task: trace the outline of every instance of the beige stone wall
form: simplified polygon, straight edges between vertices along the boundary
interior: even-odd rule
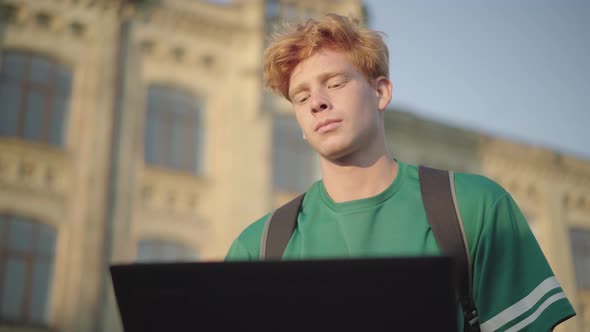
[[[479,140],[479,134],[458,128],[452,128],[430,120],[419,118],[404,110],[391,109],[384,114],[388,145],[391,155],[414,164],[419,164],[465,172],[481,173],[482,169],[481,163],[477,156]]]
[[[94,320],[101,273],[99,253],[103,251],[102,234],[102,224],[104,217],[104,183],[106,179],[106,166],[110,126],[111,96],[110,82],[106,82],[111,74],[108,69],[113,60],[113,40],[116,26],[114,12],[109,8],[91,8],[81,2],[78,6],[62,1],[3,1],[16,9],[9,22],[3,22],[2,49],[26,51],[43,54],[69,66],[72,72],[72,89],[65,146],[61,149],[7,138],[1,138],[0,158],[9,162],[12,171],[3,175],[12,180],[0,184],[0,205],[3,212],[13,212],[32,217],[55,226],[58,233],[55,266],[50,309],[50,318],[54,327],[64,331],[82,331],[90,328]],[[21,174],[17,170],[24,166],[31,170]],[[49,20],[40,20],[39,16],[47,16]]]

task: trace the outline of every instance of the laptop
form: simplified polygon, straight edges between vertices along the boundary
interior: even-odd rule
[[[421,256],[414,257],[299,260],[289,261],[150,263],[118,264],[110,267],[116,300],[124,330],[129,332],[148,331],[292,331],[457,331],[458,308],[455,299],[455,278],[452,258],[445,256]]]

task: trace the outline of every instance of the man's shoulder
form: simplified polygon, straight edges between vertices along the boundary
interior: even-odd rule
[[[454,180],[454,185],[456,192],[470,201],[475,200],[495,200],[506,194],[506,190],[502,186],[492,179],[484,175],[475,173],[458,171],[452,169],[438,168],[447,171],[452,171]],[[405,169],[405,175],[417,185],[419,184],[418,171],[419,166],[412,164],[400,162],[400,163]]]
[[[286,205],[290,201],[285,202],[280,206],[251,223],[246,226],[233,242],[228,254],[227,259],[257,259],[260,254],[260,248],[262,236],[268,219],[276,209],[278,209]],[[311,196],[315,198],[319,194],[321,183],[321,181],[316,181],[305,194],[305,198]],[[307,203],[308,208],[310,203],[308,198]]]
[[[489,214],[498,208],[498,204],[502,204],[508,195],[507,191],[498,183],[488,176],[471,172],[459,171],[453,169],[437,168],[443,170],[452,171],[454,191],[470,246],[480,234]],[[415,190],[420,190],[418,166],[416,165],[406,164],[405,174],[415,188]]]
[[[227,261],[248,260],[255,260],[259,257],[260,247],[260,241],[266,221],[270,214],[270,212],[250,224],[244,229],[242,231],[233,242],[225,258]]]
[[[455,193],[459,209],[461,213],[463,222],[470,238],[478,237],[483,230],[484,225],[496,222],[493,217],[501,206],[505,206],[505,204],[511,200],[508,193],[500,184],[486,176],[478,174],[470,173],[457,172],[454,176]]]
[[[266,222],[271,213],[268,213],[251,223],[239,234],[238,239],[245,244],[249,244],[253,242],[259,242]]]
[[[479,199],[487,201],[495,201],[507,193],[505,189],[498,183],[492,179],[484,175],[471,173],[458,172],[454,172],[454,180],[455,190],[462,193],[464,195],[473,199]]]

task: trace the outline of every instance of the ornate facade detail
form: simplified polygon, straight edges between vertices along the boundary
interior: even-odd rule
[[[273,8],[273,11],[278,11],[278,15],[282,21],[302,20],[316,16],[326,12],[338,12],[346,15],[352,12],[360,12],[360,1],[334,1],[298,0],[270,0],[268,5],[274,6],[279,8]]]
[[[566,193],[563,199],[563,205],[567,212],[568,218],[570,223],[574,226],[580,226],[586,228],[590,223],[590,188],[588,188],[584,191],[571,191]]]
[[[53,198],[61,200],[65,199],[70,184],[72,164],[66,152],[32,143],[25,142],[21,142],[17,139],[0,139],[0,189],[24,192]]]
[[[229,43],[236,34],[242,34],[248,31],[248,27],[240,23],[241,20],[234,20],[240,12],[239,7],[231,6],[225,6],[216,11],[224,15],[222,17],[216,16],[215,19],[207,15],[206,11],[210,5],[203,3],[195,2],[194,8],[185,9],[169,7],[170,8],[160,8],[142,13],[138,13],[136,21],[139,25],[155,27],[159,31],[167,31],[172,34],[180,34],[199,38],[212,40],[216,42]]]
[[[167,170],[160,170],[147,168],[141,178],[140,185],[137,196],[139,197],[142,208],[152,211],[161,212],[168,212],[179,215],[196,215],[203,207],[203,203],[201,198],[205,196],[209,187],[203,179],[187,174],[179,173]]]
[[[590,165],[571,157],[565,156],[555,152],[548,150],[499,139],[486,138],[482,138],[480,154],[483,164],[489,167],[489,172],[501,178],[500,172],[505,172],[509,170],[508,174],[520,174],[524,175],[545,181],[558,181],[577,188],[590,188]]]
[[[219,70],[218,62],[212,51],[198,51],[189,44],[180,44],[176,42],[162,41],[158,36],[141,36],[136,43],[142,55],[146,60],[163,63],[168,63],[176,65],[185,70],[192,67],[200,69],[201,71],[210,72]]]
[[[5,21],[15,27],[22,29],[26,28],[31,30],[35,33],[47,34],[53,37],[57,35],[68,38],[81,39],[91,36],[92,30],[84,18],[74,15],[70,15],[53,10],[35,6],[38,3],[28,3],[24,1],[11,0],[1,7],[4,14]]]
[[[177,67],[180,72],[196,68],[201,73],[220,73],[223,69],[220,65],[219,57],[228,51],[227,47],[231,45],[231,38],[239,28],[220,22],[210,25],[209,18],[201,17],[203,14],[196,10],[185,12],[171,8],[159,8],[155,10],[149,10],[144,13],[138,14],[134,20],[134,29],[133,36],[134,42],[140,51],[147,67],[149,63],[171,65]],[[237,12],[236,8],[231,7],[223,10]],[[216,24],[223,28],[215,28]]]

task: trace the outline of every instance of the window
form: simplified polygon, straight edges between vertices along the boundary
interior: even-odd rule
[[[266,0],[264,4],[265,14],[266,21],[267,20],[276,20],[280,15],[280,5],[279,0]]]
[[[207,0],[208,2],[219,5],[231,5],[233,2],[233,0]]]
[[[0,70],[0,104],[2,108],[0,115],[0,136],[10,136],[57,145],[63,145],[65,123],[69,104],[71,85],[71,73],[68,68],[43,56],[34,54],[14,51],[3,51]]]
[[[580,323],[585,327],[590,327],[590,229],[572,229],[570,232],[570,237],[572,248],[573,262],[578,289],[578,295],[580,310]],[[587,329],[582,328],[585,332]]]
[[[280,17],[280,5],[279,0],[265,0],[264,6],[265,12],[264,14],[265,16],[264,22],[265,26],[265,32],[268,36],[275,30],[275,26],[278,24]],[[265,37],[265,45],[268,45],[269,39]]]
[[[590,291],[590,230],[572,229],[570,232],[570,236],[572,247],[573,260],[578,287],[587,291]]]
[[[273,120],[273,180],[275,190],[290,192],[304,192],[313,181],[314,168],[313,161],[313,152],[302,137],[302,133],[295,119],[288,116],[276,115]]]
[[[296,5],[296,3],[283,3],[281,7],[281,10],[282,20],[288,22],[292,22],[300,19],[301,14]]]
[[[139,242],[137,260],[141,262],[190,261],[194,261],[198,259],[198,253],[193,249],[174,242],[162,240],[144,239]]]
[[[24,217],[4,215],[0,215],[0,321],[7,322],[27,323],[33,325],[48,325],[48,319],[50,296],[50,286],[52,282],[56,236],[56,232],[53,227],[40,223]]]
[[[203,129],[201,117],[202,105],[200,99],[183,90],[171,87],[158,85],[153,85],[148,88],[147,112],[145,134],[145,160],[148,165],[166,167],[186,171],[201,173],[203,164],[202,158],[203,150],[202,145]]]

